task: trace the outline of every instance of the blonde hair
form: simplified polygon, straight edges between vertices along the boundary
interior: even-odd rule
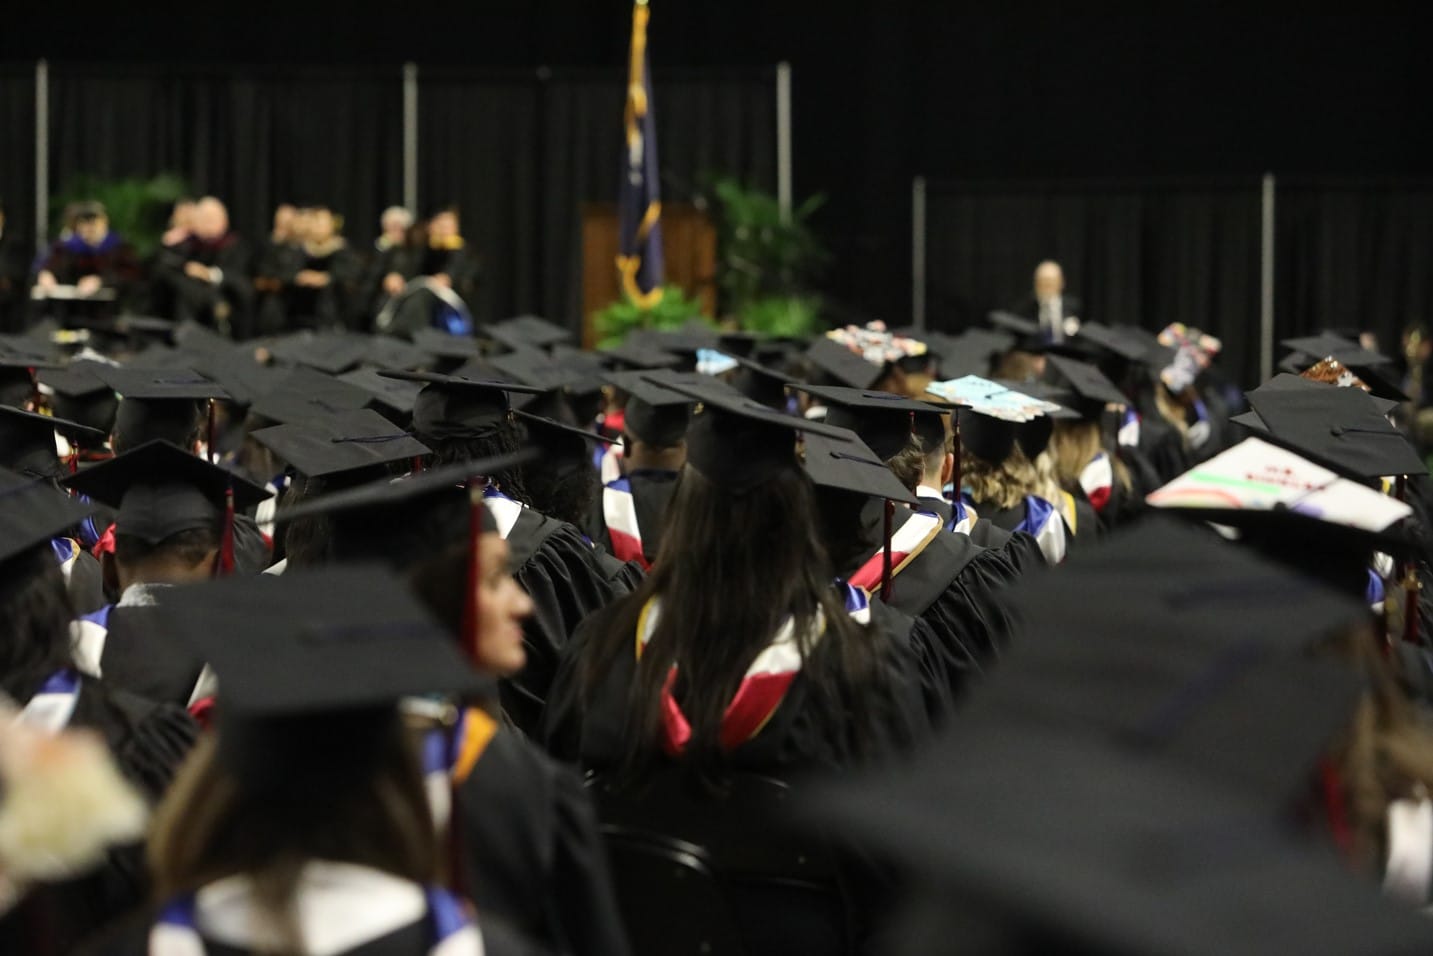
[[[1058,479],[1064,487],[1072,489],[1078,486],[1084,470],[1101,452],[1105,451],[1101,427],[1098,422],[1079,420],[1057,420],[1055,424],[1050,445],[1050,452]],[[1128,467],[1114,454],[1108,454],[1115,480],[1126,494],[1132,493],[1133,483]]]
[[[269,952],[300,954],[306,952],[294,909],[294,896],[306,864],[318,859],[363,865],[423,884],[438,877],[439,859],[436,836],[414,747],[396,718],[390,733],[371,743],[382,752],[368,780],[339,787],[324,796],[296,789],[288,798],[277,801],[246,793],[239,780],[222,762],[214,733],[206,734],[191,752],[156,812],[147,851],[157,901],[163,902],[229,876],[246,876],[251,881],[256,922],[281,943]],[[322,801],[322,813],[317,817],[293,809],[305,800]]]
[[[961,474],[962,484],[969,489],[975,502],[1003,509],[1013,508],[1021,502],[1026,495],[1041,495],[1042,479],[1035,464],[1016,446],[1002,463],[992,464],[963,450]]]

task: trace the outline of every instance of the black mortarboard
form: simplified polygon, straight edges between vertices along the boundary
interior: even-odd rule
[[[472,379],[459,376],[433,373],[384,370],[381,375],[424,384],[416,399],[413,412],[413,429],[417,433],[436,440],[480,436],[508,420],[511,412],[509,393],[541,394],[542,389],[501,381]]]
[[[594,444],[609,444],[613,441],[593,431],[572,426],[556,420],[517,409],[514,413],[523,423],[529,442],[542,451],[543,467],[549,469],[569,470],[572,465],[579,464],[585,468],[590,468],[592,460],[591,453]]]
[[[491,684],[470,669],[453,639],[397,578],[374,566],[294,571],[281,576],[255,575],[174,588],[157,612],[166,628],[190,641],[213,669],[220,684],[218,714],[219,756],[240,786],[254,793],[285,794],[321,809],[327,789],[365,779],[375,770],[383,739],[398,741],[401,729],[396,706],[402,697],[439,693],[467,696],[490,694]]]
[[[226,491],[233,489],[235,510],[240,512],[271,496],[271,492],[222,467],[213,465],[164,441],[154,440],[64,479],[62,483],[91,498],[116,509],[115,534],[133,536],[154,544],[184,530],[221,527],[226,507]]]
[[[1407,438],[1387,421],[1370,395],[1360,389],[1327,386],[1313,389],[1257,389],[1246,394],[1248,401],[1266,427],[1272,439],[1338,471],[1360,478],[1371,478],[1393,475],[1427,474],[1427,468]]]
[[[918,412],[945,411],[938,407],[891,393],[858,388],[793,385],[799,390],[814,396],[827,406],[826,423],[835,427],[849,429],[857,434],[862,441],[886,461],[908,446],[912,433],[912,416]]]
[[[803,463],[810,480],[818,486],[917,506],[918,500],[896,477],[884,461],[861,440],[853,430],[841,429],[846,433],[840,440],[809,433],[804,438]]]
[[[1359,348],[1357,342],[1329,332],[1323,332],[1312,336],[1297,337],[1281,340],[1279,344],[1292,351],[1312,356],[1315,362],[1336,352]]]
[[[11,406],[0,406],[0,467],[27,474],[52,477],[58,472],[59,463],[55,434],[59,433],[74,445],[85,447],[99,447],[107,436],[103,433],[74,422],[45,415],[27,412]]]
[[[610,361],[620,368],[636,370],[647,370],[675,368],[683,364],[682,359],[675,354],[633,342],[625,342],[617,347],[597,353]]]
[[[424,352],[445,359],[461,361],[481,354],[481,345],[476,339],[469,336],[457,336],[433,328],[420,328],[411,333],[413,344]]]
[[[973,327],[955,337],[941,336],[936,338],[934,347],[939,350],[938,377],[945,380],[959,378],[972,374],[983,377],[988,377],[997,357],[1010,350],[1016,343],[1016,336],[1000,331]]]
[[[889,363],[881,365],[867,361],[863,356],[828,338],[822,337],[812,342],[805,354],[808,361],[824,374],[826,378],[839,385],[859,389],[869,389],[879,382],[889,369]]]
[[[924,905],[908,913],[899,954],[954,953],[972,946],[982,952],[1223,954],[1318,953],[1378,956],[1419,952],[1428,945],[1427,919],[1384,896],[1375,883],[1354,876],[1327,851],[1304,843],[1241,796],[1182,768],[1151,765],[1139,751],[1114,748],[1049,729],[982,724],[964,733],[964,721],[947,745],[933,748],[907,771],[868,773],[814,794],[803,813],[847,835],[863,852],[900,866],[904,885],[926,887]],[[1257,738],[1259,724],[1251,719],[1246,732]]]
[[[966,452],[990,464],[998,465],[1009,457],[1016,445],[1020,423],[981,413],[969,408],[960,408],[956,410],[962,452]]]
[[[723,353],[736,358],[752,358],[759,347],[767,342],[768,337],[763,334],[745,331],[720,331],[717,337],[717,349]]]
[[[693,399],[682,393],[673,391],[657,383],[674,379],[658,372],[637,372],[610,373],[605,379],[613,386],[628,395],[624,416],[624,431],[643,443],[660,447],[671,447],[684,439],[690,423]]]
[[[573,373],[546,353],[531,347],[522,347],[506,353],[488,358],[487,363],[501,375],[502,379],[545,390],[563,389],[573,377]]]
[[[191,402],[210,399],[228,399],[229,395],[222,386],[193,369],[181,368],[164,369],[119,367],[95,363],[89,370],[126,400],[135,399],[147,402],[173,400]]]
[[[97,510],[95,506],[84,503],[55,489],[51,483],[42,479],[35,479],[0,468],[0,564],[33,547],[46,542],[73,526]]]
[[[38,376],[42,391],[48,391],[50,407],[57,417],[70,420],[101,432],[104,437],[88,444],[83,438],[77,443],[82,447],[98,447],[107,437],[114,423],[118,400],[113,390],[89,370],[97,362],[75,362],[65,369],[42,371]]]
[[[1096,322],[1086,322],[1081,325],[1075,340],[1077,344],[1094,346],[1131,363],[1151,364],[1155,360],[1155,355],[1151,348],[1151,340],[1157,344],[1157,340],[1149,339],[1133,334],[1129,326],[1112,327]]]
[[[738,494],[744,493],[773,479],[779,474],[801,468],[796,453],[797,434],[804,433],[822,435],[839,440],[845,436],[843,430],[810,422],[775,411],[744,397],[718,382],[695,384],[668,380],[655,382],[660,386],[679,392],[701,403],[701,411],[694,415],[687,433],[688,464],[710,481]]]
[[[411,419],[416,398],[422,387],[419,383],[390,378],[379,374],[378,370],[370,368],[360,368],[337,377],[338,381],[369,391],[371,399],[368,405],[378,411],[400,426],[406,425]]]
[[[364,361],[368,351],[368,345],[362,338],[332,333],[310,333],[304,332],[276,339],[268,345],[269,351],[276,360],[287,364],[302,365],[330,375],[336,375],[355,367]]]
[[[787,404],[786,384],[793,377],[786,373],[742,356],[734,355],[730,357],[739,364],[730,378],[730,384],[740,393],[773,409],[784,410]]]
[[[381,334],[363,335],[354,333],[350,335],[363,346],[362,362],[367,365],[383,368],[427,369],[436,363],[437,356],[412,343],[390,335]]]
[[[557,344],[571,343],[574,337],[572,331],[540,317],[532,315],[523,315],[504,320],[487,327],[484,334],[512,348],[532,348],[545,349]]]
[[[1033,340],[1039,337],[1041,329],[1038,321],[1026,318],[1015,313],[1003,310],[996,310],[988,313],[986,317],[990,325],[996,329],[1012,334],[1022,340]]]
[[[252,433],[253,439],[268,448],[298,472],[308,477],[322,477],[410,460],[431,453],[429,448],[377,412],[367,409],[358,409],[259,430]]]
[[[235,342],[193,319],[186,319],[181,321],[174,327],[173,338],[176,344],[193,353],[226,354],[233,350]]]
[[[1280,373],[1262,384],[1258,389],[1271,391],[1297,389],[1317,389],[1333,387],[1344,387],[1305,378],[1296,373]],[[1381,414],[1386,415],[1394,410],[1399,404],[1397,400],[1378,397],[1369,393],[1369,404]],[[1254,427],[1264,428],[1263,423],[1254,412],[1249,412],[1230,420],[1245,418],[1254,424]]]
[[[1087,420],[1098,420],[1108,404],[1127,405],[1128,400],[1115,384],[1095,365],[1057,354],[1048,354],[1046,360],[1057,376],[1068,388],[1067,402],[1044,394],[1035,396],[1055,401],[1071,409]]]
[[[345,382],[308,368],[291,369],[268,392],[253,400],[250,411],[258,418],[284,424],[305,422],[312,419],[368,407],[372,401],[372,393],[349,382]]]
[[[1409,397],[1398,383],[1398,372],[1390,358],[1377,352],[1356,347],[1351,349],[1332,353],[1328,357],[1341,364],[1366,385],[1375,396],[1400,402],[1410,401]]]

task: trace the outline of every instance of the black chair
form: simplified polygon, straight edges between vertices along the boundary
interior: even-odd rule
[[[769,954],[847,954],[855,951],[851,915],[835,858],[827,844],[791,826],[791,791],[784,782],[757,774],[732,774],[721,793],[712,794],[694,783],[678,766],[659,772],[634,791],[622,791],[598,775],[588,776],[610,858],[618,897],[635,955],[762,956]]]

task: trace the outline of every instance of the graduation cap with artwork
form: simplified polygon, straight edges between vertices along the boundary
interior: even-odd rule
[[[316,822],[330,809],[332,788],[359,786],[377,771],[381,755],[401,748],[404,730],[398,706],[403,698],[439,694],[462,700],[492,696],[492,683],[469,668],[454,640],[393,573],[371,565],[292,571],[281,576],[258,575],[174,588],[157,612],[163,627],[190,642],[215,673],[220,687],[217,710],[218,757],[239,787],[254,795],[284,800],[291,814],[310,813]]]

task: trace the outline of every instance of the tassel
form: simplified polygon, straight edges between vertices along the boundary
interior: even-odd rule
[[[215,569],[215,577],[222,577],[231,575],[235,570],[234,547],[234,528],[235,512],[234,493],[231,481],[225,492],[225,508],[221,538],[220,550]]]
[[[953,456],[953,467],[951,500],[952,504],[959,502],[962,496],[962,474],[961,470],[962,454],[958,408],[951,410],[951,420]]]
[[[1325,809],[1333,840],[1346,859],[1351,856],[1353,848],[1353,835],[1348,816],[1342,781],[1335,765],[1328,757],[1322,757],[1319,763],[1321,789],[1324,797]]]
[[[423,460],[422,456],[414,456],[411,465],[411,472],[414,474],[420,474],[424,469]]]
[[[470,510],[467,577],[462,628],[462,644],[472,662],[476,665],[478,661],[481,569],[480,548],[482,529],[482,513],[480,509],[484,508],[483,484],[475,479],[469,482]]]
[[[884,540],[883,551],[882,580],[880,594],[882,601],[887,601],[890,597],[892,573],[892,530],[894,510],[894,502],[888,499],[884,503]]]
[[[211,398],[208,403],[206,448],[208,461],[212,464],[217,464],[218,456],[215,443],[216,437],[216,401]]]

